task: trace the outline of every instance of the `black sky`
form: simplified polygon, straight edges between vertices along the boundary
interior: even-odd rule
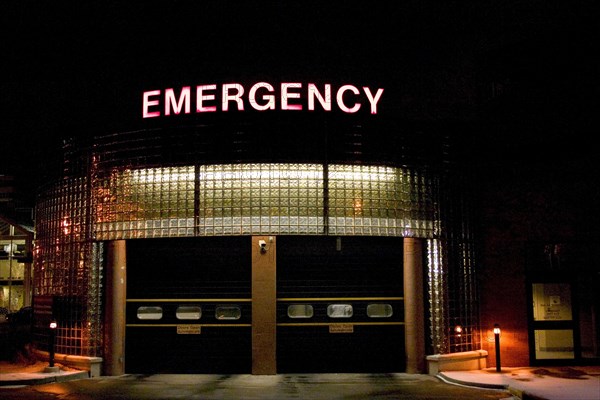
[[[598,130],[598,44],[595,39],[599,11],[594,1],[503,0],[459,1],[379,1],[375,2],[305,1],[238,2],[226,1],[104,1],[91,5],[78,2],[10,1],[0,3],[2,71],[0,78],[1,133],[0,173],[16,174],[26,186],[39,184],[39,171],[47,168],[49,160],[59,155],[62,139],[99,134],[140,127],[140,92],[150,89],[198,84],[225,77],[242,80],[268,76],[276,80],[319,78],[383,83],[393,102],[393,112],[407,120],[456,120],[469,122],[480,129],[479,140],[484,156],[508,154],[554,162],[589,167],[595,156],[591,141]]]

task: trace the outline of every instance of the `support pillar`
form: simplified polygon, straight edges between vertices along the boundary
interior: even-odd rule
[[[252,375],[272,375],[277,373],[276,362],[276,236],[253,236],[252,241]]]
[[[104,341],[105,339],[104,354],[104,375],[113,376],[121,375],[125,373],[125,326],[126,322],[125,318],[126,308],[126,240],[116,240],[107,243],[106,282],[105,326]]]
[[[405,327],[406,369],[406,373],[425,373],[426,368],[425,347],[424,294],[423,271],[423,247],[421,239],[413,238],[404,238],[404,293]]]

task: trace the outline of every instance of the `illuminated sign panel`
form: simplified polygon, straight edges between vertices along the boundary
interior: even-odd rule
[[[370,114],[378,114],[378,104],[385,89],[379,88],[373,91],[367,85],[360,88],[349,84],[343,85],[335,90],[335,97],[332,97],[332,84],[325,84],[321,87],[309,82],[305,87],[302,83],[281,83],[277,89],[268,82],[258,82],[250,87],[248,91],[239,83],[214,84],[196,86],[195,91],[188,85],[177,91],[171,88],[143,92],[143,118],[149,118],[192,113],[192,96],[195,96],[195,113],[214,112],[221,111],[226,112],[232,109],[244,112],[246,105],[257,111],[276,110],[303,110],[305,103],[309,111],[314,111],[318,108],[327,111],[332,111],[332,104],[345,113],[356,113],[364,106],[370,106]]]

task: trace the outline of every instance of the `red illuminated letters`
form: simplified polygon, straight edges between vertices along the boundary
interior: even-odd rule
[[[325,92],[323,97],[315,85],[311,83],[308,86],[308,109],[312,111],[314,110],[314,102],[315,96],[318,100],[325,111],[331,111],[331,84],[326,84],[324,88]]]
[[[241,97],[244,93],[244,89],[242,85],[238,84],[224,84],[222,90],[222,111],[229,111],[229,102],[234,100],[237,104],[239,112],[244,110],[244,106],[243,101]],[[230,94],[231,90],[235,93]]]
[[[160,112],[156,111],[150,112],[148,107],[159,105],[159,100],[150,100],[150,96],[159,96],[161,92],[158,90],[153,90],[155,91],[144,92],[143,97],[143,118],[147,118],[156,117],[160,116]]]
[[[203,94],[207,91],[212,90],[216,90],[216,85],[207,85],[197,86],[197,103],[196,112],[216,112],[216,106],[204,106],[204,101],[215,100],[215,94]]]
[[[261,105],[256,102],[256,92],[262,88],[266,89],[268,93],[273,93],[274,89],[272,85],[267,83],[261,82],[254,85],[251,89],[249,93],[249,101],[252,107],[259,111],[269,110],[267,109],[274,110],[275,108],[275,96],[272,94],[264,94],[261,99],[266,101],[266,103]]]
[[[165,115],[170,115],[171,109],[172,108],[175,114],[180,114],[183,106],[185,103],[185,113],[188,114],[190,113],[190,87],[183,87],[178,101],[175,100],[175,95],[173,89],[165,89]]]
[[[302,110],[305,104],[309,111],[314,111],[318,107],[327,112],[332,111],[332,84],[324,84],[320,89],[315,83],[309,83],[305,86],[301,83],[294,82],[288,83],[281,83],[277,91],[274,85],[266,82],[258,82],[250,87],[247,96],[244,86],[238,83],[225,83],[219,89],[217,84],[197,85],[195,91],[196,113],[215,112],[219,109],[224,112],[230,111],[230,107],[239,111],[245,111],[245,102],[249,103],[250,107],[257,111],[276,110],[278,105],[280,110]],[[186,86],[177,91],[171,88],[143,92],[142,118],[150,118],[191,113],[192,91],[190,86]],[[374,92],[367,86],[362,87],[362,91],[356,86],[348,84],[340,86],[335,93],[335,103],[338,109],[346,113],[356,113],[361,109],[366,98],[370,106],[370,114],[378,114],[378,108],[384,89],[379,88]]]

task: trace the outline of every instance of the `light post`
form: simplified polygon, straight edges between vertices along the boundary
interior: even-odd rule
[[[500,334],[501,332],[499,324],[495,324],[494,327],[493,331],[495,339],[496,364],[496,370],[497,372],[501,372],[501,368],[500,349]]]
[[[57,322],[54,320],[52,320],[49,325],[50,330],[49,343],[49,367],[52,368],[54,367],[55,347],[55,333],[57,326]]]

